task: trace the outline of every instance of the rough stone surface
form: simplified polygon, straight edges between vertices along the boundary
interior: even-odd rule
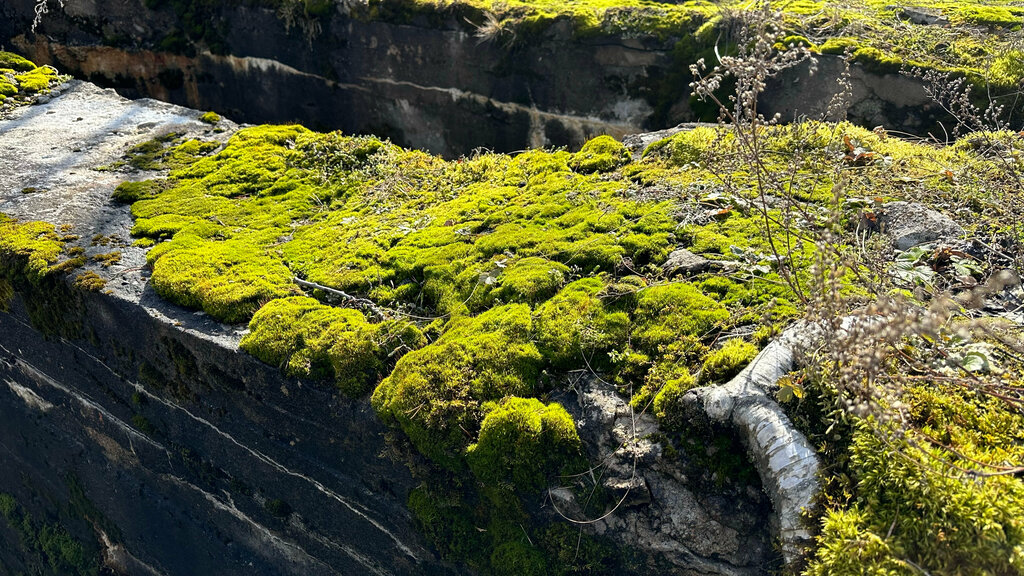
[[[701,256],[695,254],[684,248],[678,248],[671,253],[662,267],[663,271],[668,275],[679,273],[685,275],[689,275],[701,272],[707,269],[712,265],[711,261]]]
[[[868,71],[860,66],[851,66],[849,78],[851,93],[846,106],[839,107],[839,115],[829,116],[829,106],[841,89],[837,81],[845,74],[846,64],[841,56],[816,55],[816,70],[812,74],[810,61],[790,69],[769,80],[765,93],[759,103],[759,110],[769,117],[778,113],[783,121],[792,121],[799,118],[822,119],[833,121],[847,120],[869,127],[879,126],[921,134],[939,128],[937,121],[943,118],[943,111],[925,91],[922,80],[898,74],[879,74]]]
[[[231,23],[216,54],[206,50],[190,56],[156,50],[171,31],[191,28],[176,17],[171,4],[134,0],[74,1],[64,11],[52,10],[34,36],[26,34],[34,15],[35,0],[8,0],[0,4],[0,43],[14,46],[34,60],[117,89],[130,97],[147,96],[200,109],[212,109],[241,121],[259,123],[300,122],[310,127],[390,137],[397,143],[454,157],[480,147],[505,152],[540,146],[578,147],[587,139],[600,134],[616,136],[697,120],[684,86],[677,85],[674,40],[611,34],[580,38],[565,19],[526,42],[479,42],[472,25],[451,11],[400,23],[352,19],[341,10],[319,18],[320,33],[309,39],[296,26],[289,30],[273,10],[238,2],[213,3],[220,21]],[[853,96],[847,114],[852,122],[920,133],[933,129],[944,114],[924,93],[921,82],[901,75],[877,75],[855,65],[852,76]],[[821,56],[814,76],[806,65],[772,80],[759,105],[768,117],[779,112],[786,121],[799,116],[814,118],[826,110],[845,66],[839,57]]]
[[[941,10],[935,10],[917,7],[906,7],[898,8],[895,6],[886,6],[886,9],[898,9],[899,15],[915,24],[944,26],[950,23],[948,19],[942,14]]]
[[[965,233],[962,227],[945,215],[920,204],[900,201],[886,204],[879,215],[879,224],[883,233],[891,237],[895,247],[902,251],[921,244],[939,241],[957,241],[963,238]]]
[[[0,3],[0,44],[12,45],[38,63],[51,63],[63,72],[114,87],[129,97],[148,96],[254,123],[299,122],[309,127],[388,137],[400,144],[456,158],[479,147],[506,152],[541,146],[578,146],[591,137],[606,133],[617,137],[644,129],[655,112],[639,87],[666,78],[672,67],[672,42],[610,35],[589,40],[575,37],[567,20],[556,24],[529,42],[480,42],[472,25],[456,11],[405,21],[398,15],[393,22],[350,18],[340,9],[317,19],[320,33],[308,39],[298,25],[288,29],[275,10],[249,3],[208,3],[226,26],[219,50],[186,55],[156,49],[171,31],[188,29],[169,5],[136,0],[70,1],[65,10],[52,9],[35,35],[27,34],[34,14],[34,0],[10,0]],[[688,111],[685,98],[680,98],[683,115]]]
[[[591,461],[603,463],[595,472],[620,506],[601,520],[583,525],[585,529],[635,548],[645,556],[650,573],[696,575],[759,575],[773,556],[765,515],[767,511],[757,495],[715,493],[706,489],[698,491],[681,471],[680,461],[665,457],[659,434],[658,422],[652,415],[635,413],[610,384],[586,376],[576,383],[573,390],[557,398],[575,418],[582,438],[590,451]],[[561,514],[577,520],[586,520],[572,492],[563,487],[549,490],[551,504]]]

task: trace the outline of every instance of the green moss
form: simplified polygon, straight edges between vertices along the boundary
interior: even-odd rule
[[[518,490],[536,491],[546,487],[549,480],[561,471],[566,464],[580,458],[582,447],[574,422],[567,412],[558,404],[545,405],[536,399],[511,397],[504,400],[490,411],[482,422],[477,442],[469,446],[467,460],[475,476],[486,485],[496,486],[509,481]]]
[[[91,259],[95,262],[100,264],[104,267],[109,267],[120,262],[123,254],[119,251],[115,251],[113,252],[93,255]]]
[[[547,573],[559,573],[549,550],[530,529],[520,497],[558,475],[576,436],[566,413],[543,398],[569,372],[591,370],[633,395],[634,407],[653,411],[676,440],[688,429],[680,402],[701,369],[703,383],[728,379],[757,350],[737,339],[716,352],[710,350],[727,329],[750,329],[761,343],[800,312],[799,300],[780,275],[760,214],[750,206],[755,184],[746,166],[733,167],[728,194],[717,191],[721,176],[707,166],[708,153],[728,158],[735,142],[728,130],[694,130],[652,145],[641,160],[626,159],[608,145],[605,172],[583,173],[580,155],[536,150],[517,155],[482,154],[450,162],[373,138],[314,133],[294,126],[264,126],[241,130],[222,148],[187,153],[162,183],[137,194],[134,234],[155,243],[148,256],[158,294],[229,321],[251,321],[242,349],[294,376],[335,383],[355,396],[376,387],[370,400],[378,415],[432,463],[414,468],[446,489],[415,492],[409,506],[443,554],[487,573],[499,548],[524,557],[522,571],[546,564]],[[953,147],[923,146],[846,125],[810,123],[763,130],[767,168],[782,170],[799,163],[792,194],[809,215],[843,210],[847,199],[906,196],[909,182],[924,182],[913,194],[966,207],[1010,227],[1013,221],[994,196],[978,190],[1003,186],[989,163],[952,183],[935,175],[989,162],[976,154],[983,146],[964,141]],[[667,282],[660,266],[670,248],[680,245],[738,266],[734,273],[697,275],[688,282]],[[699,464],[722,474],[752,475],[741,450],[727,440],[698,440]],[[830,179],[845,136],[892,161],[847,171],[837,207]],[[814,257],[814,246],[774,224],[772,230],[780,254],[791,254],[801,282]],[[377,317],[409,319],[374,323],[358,311],[326,305],[337,289],[374,302]],[[165,159],[186,143],[173,138],[145,152]],[[311,289],[307,298],[292,278],[315,282],[331,290]],[[784,221],[782,212],[771,210],[767,218]],[[860,505],[867,519],[878,513]]]
[[[19,223],[0,214],[0,273],[5,272],[9,274],[24,274],[33,279],[40,279],[50,273],[57,262],[64,248],[63,238],[58,234],[52,224],[41,222]]]
[[[447,331],[434,343],[405,355],[373,394],[372,403],[380,418],[402,428],[420,451],[441,465],[452,468],[461,467],[463,450],[474,440],[487,410],[485,403],[512,395],[529,396],[534,392],[542,358],[532,340],[532,320],[529,307],[524,305],[508,305],[492,309],[474,318],[453,320]]]
[[[527,543],[519,542],[508,542],[496,548],[491,557],[491,566],[494,574],[498,576],[544,576],[549,573],[544,557],[538,549]]]
[[[222,119],[220,115],[212,111],[208,111],[201,115],[199,118],[200,121],[208,124],[215,125],[219,123]]]
[[[0,514],[10,530],[17,535],[19,550],[12,552],[24,562],[32,573],[45,574],[58,574],[72,576],[96,576],[100,569],[100,557],[96,544],[83,542],[74,537],[61,522],[41,522],[35,519],[21,507],[15,498],[8,494],[0,493]]]
[[[196,236],[180,236],[167,244],[168,248],[161,252],[151,251],[150,257],[153,270],[151,283],[157,293],[168,300],[183,306],[202,309],[213,317],[228,323],[247,322],[262,303],[298,293],[298,288],[293,284],[291,272],[254,239],[243,236],[230,239],[209,241]]]
[[[568,266],[539,257],[528,257],[516,262],[498,277],[498,287],[492,292],[492,296],[506,302],[520,301],[529,303],[533,303],[545,300],[551,296],[562,286],[569,271]]]
[[[697,385],[696,380],[684,368],[680,372],[673,374],[674,378],[668,379],[654,397],[653,404],[654,413],[666,431],[676,432],[686,429],[686,423],[682,397],[691,389]]]
[[[1002,6],[989,6],[968,5],[958,7],[954,13],[955,19],[968,23],[986,26],[995,26],[1011,28],[1019,27],[1022,23],[1021,13]]]
[[[610,136],[599,136],[585,143],[579,152],[574,155],[569,163],[573,169],[583,173],[608,172],[630,162],[631,154],[625,146]]]
[[[636,312],[634,318],[635,328],[631,336],[643,350],[657,351],[659,347],[669,346],[687,336],[696,337],[704,337],[730,317],[729,312],[717,302],[706,295],[693,285],[688,283],[673,283],[665,285],[650,287],[638,293]]]
[[[547,361],[559,368],[565,368],[579,364],[585,357],[598,366],[605,364],[600,358],[602,354],[624,339],[627,332],[629,319],[625,313],[608,310],[598,296],[606,285],[598,278],[585,278],[577,281],[567,286],[556,295],[537,308],[535,318],[535,329],[537,336],[537,345]]]
[[[158,181],[150,180],[136,182],[130,181],[123,182],[117,186],[112,196],[115,201],[127,204],[131,204],[139,200],[153,198],[159,193],[162,187]]]
[[[52,67],[44,66],[32,70],[15,76],[20,91],[30,95],[48,91],[51,81],[55,80],[56,72]]]
[[[432,485],[420,485],[409,493],[408,506],[421,531],[446,560],[461,561],[476,569],[487,566],[490,561],[487,552],[490,546],[486,533],[480,530],[474,523],[475,512],[465,506],[457,493],[453,492],[443,482]]]
[[[9,52],[0,51],[0,68],[23,72],[28,72],[36,69],[36,65],[30,61],[16,54]]]
[[[103,289],[106,284],[106,280],[105,280],[95,273],[90,271],[79,274],[73,281],[73,286],[86,291],[97,292]]]
[[[738,373],[755,357],[758,352],[757,347],[747,341],[737,338],[733,338],[726,341],[724,345],[708,355],[704,360],[700,376],[702,383],[722,383],[727,381]]]
[[[379,324],[370,324],[362,313],[355,310],[332,308],[310,298],[292,297],[272,301],[259,310],[250,322],[250,332],[241,340],[240,347],[264,362],[281,367],[290,375],[334,381],[343,392],[352,396],[364,395],[375,386],[388,365],[399,357],[400,353],[422,347],[425,342],[419,330],[407,322],[390,321]]]
[[[853,52],[862,45],[856,38],[842,37],[837,38],[831,38],[818,46],[818,51],[822,54],[826,54],[843,55],[848,49]]]

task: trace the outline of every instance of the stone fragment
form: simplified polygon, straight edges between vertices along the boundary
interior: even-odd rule
[[[902,251],[921,244],[942,240],[953,241],[963,237],[964,231],[962,227],[945,215],[917,203],[899,201],[886,204],[878,216],[882,232],[891,237],[896,248]]]
[[[709,260],[701,256],[695,254],[684,248],[678,248],[671,253],[666,261],[662,266],[663,271],[668,275],[679,273],[686,275],[696,274],[709,268],[711,264]]]
[[[621,502],[621,506],[625,508],[631,508],[645,506],[650,504],[652,500],[650,491],[643,477],[639,476],[629,478],[608,478],[603,483],[604,487],[608,490],[612,498],[616,502]]]
[[[940,10],[936,10],[914,7],[904,7],[898,9],[897,15],[915,24],[944,26],[949,24],[949,20],[944,16]],[[886,9],[891,10],[897,9],[897,6],[887,6]]]

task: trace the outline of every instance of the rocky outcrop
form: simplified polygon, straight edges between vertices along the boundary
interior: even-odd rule
[[[454,157],[480,147],[506,152],[541,146],[576,147],[597,134],[624,135],[697,120],[688,100],[688,65],[678,54],[693,52],[691,30],[676,39],[624,33],[576,34],[569,18],[553,20],[528,33],[481,42],[472,23],[483,16],[460,12],[459,5],[433,13],[412,13],[404,2],[385,3],[374,17],[352,15],[340,1],[311,28],[287,24],[274,10],[247,3],[212,3],[214,13],[204,25],[223,28],[203,48],[189,43],[182,31],[189,28],[167,3],[132,0],[68,1],[63,12],[51,11],[35,35],[30,33],[34,0],[9,0],[0,7],[0,44],[9,43],[39,63],[54,64],[63,71],[115,88],[129,97],[147,96],[200,109],[212,109],[242,121],[264,123],[299,122],[309,127],[390,137],[399,144]],[[854,65],[851,78],[852,96],[845,109],[852,122],[922,133],[932,127],[941,110],[931,104],[918,80],[897,74],[878,74]],[[784,121],[824,114],[845,66],[838,56],[821,56],[815,74],[805,65],[775,78],[762,98],[761,110],[769,116],[778,112]]]
[[[588,518],[574,493],[565,487],[549,490],[550,503],[558,518],[569,518],[591,533],[607,537],[635,549],[645,556],[646,573],[690,575],[761,575],[773,557],[766,515],[768,511],[757,489],[752,487],[734,487],[731,491],[706,487],[696,488],[694,478],[687,477],[683,460],[665,455],[666,439],[653,415],[635,412],[610,384],[590,376],[580,378],[560,401],[572,415],[597,467],[594,474],[611,497],[613,507],[603,515]]]
[[[878,224],[882,232],[889,236],[897,250],[904,251],[918,245],[937,241],[956,242],[963,239],[965,232],[962,227],[947,216],[923,205],[911,202],[898,201],[885,204],[878,216]]]
[[[29,33],[33,0],[14,0],[1,7],[0,43],[10,43],[39,63],[50,63],[73,75],[113,87],[129,97],[149,96],[199,109],[212,109],[241,121],[264,123],[299,122],[309,127],[390,137],[397,143],[450,156],[468,153],[477,146],[505,152],[546,145],[579,145],[596,134],[625,135],[649,124],[654,113],[652,91],[671,65],[671,44],[652,38],[575,38],[569,21],[553,24],[537,38],[515,43],[481,42],[463,14],[441,13],[429,18],[356,19],[339,10],[319,19],[317,35],[307,38],[298,25],[288,29],[274,10],[244,3],[224,3],[216,16],[227,25],[217,53],[202,48],[188,56],[159,49],[171,31],[185,27],[170,8],[151,9],[141,0],[69,1],[64,12],[51,12],[35,35]]]

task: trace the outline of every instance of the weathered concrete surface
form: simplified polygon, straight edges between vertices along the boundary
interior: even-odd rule
[[[348,401],[333,391],[289,378],[237,350],[239,330],[161,301],[148,286],[142,249],[121,244],[124,260],[110,269],[94,269],[108,280],[109,293],[82,293],[57,282],[42,289],[23,289],[14,299],[10,313],[0,315],[0,491],[11,493],[36,518],[61,519],[80,540],[106,545],[110,566],[121,565],[125,574],[428,574],[452,572],[424,545],[404,505],[413,481],[405,467],[381,456],[388,448],[385,431],[366,402]],[[73,83],[49,103],[20,109],[0,126],[0,211],[16,217],[70,224],[91,252],[115,249],[90,246],[94,234],[128,236],[130,211],[108,199],[117,181],[153,175],[95,171],[90,168],[115,162],[133,145],[165,132],[209,132],[194,111],[150,100],[131,102],[85,83]],[[5,546],[0,532],[0,566],[18,566],[17,547]],[[30,323],[41,310],[57,321],[46,337]],[[292,512],[276,517],[265,505],[272,500],[283,500]],[[94,508],[87,519],[67,512],[86,499]],[[42,190],[23,195],[26,185]]]
[[[878,126],[923,135],[940,128],[937,123],[946,117],[940,106],[925,92],[924,82],[911,76],[899,74],[878,74],[858,65],[850,66],[848,98],[832,111],[830,105],[843,88],[838,82],[846,70],[846,62],[840,56],[816,55],[815,70],[812,75],[810,61],[785,71],[769,81],[758,110],[768,117],[779,114],[782,121],[787,122],[802,119],[848,120],[869,128]]]
[[[149,96],[199,109],[212,109],[240,120],[257,123],[300,122],[308,127],[391,137],[396,143],[450,156],[469,153],[478,146],[505,152],[546,145],[580,146],[587,138],[606,133],[617,137],[646,128],[655,112],[651,102],[672,65],[672,42],[616,36],[588,39],[575,38],[568,20],[554,25],[538,37],[511,45],[501,40],[481,43],[472,24],[454,9],[429,16],[366,21],[350,17],[340,9],[319,19],[320,32],[309,40],[298,25],[288,29],[273,9],[229,2],[214,8],[224,30],[221,50],[197,49],[191,56],[161,50],[163,39],[186,28],[167,4],[154,10],[141,0],[68,1],[65,11],[52,10],[35,35],[29,33],[34,0],[10,0],[0,5],[0,43],[12,45],[39,63],[52,63],[64,72],[118,89],[130,97]],[[679,93],[680,114],[687,113],[686,99]],[[381,12],[402,12],[405,8],[393,4]]]
[[[652,414],[635,412],[610,384],[587,374],[574,383],[571,390],[556,399],[572,414],[596,467],[594,474],[619,505],[604,517],[593,518],[583,513],[581,505],[570,490],[559,487],[548,492],[555,513],[581,522],[584,530],[648,552],[647,563],[640,572],[649,574],[745,576],[766,573],[775,559],[770,530],[770,502],[753,486],[722,488],[700,486],[696,479],[687,477],[684,456],[666,456],[664,434]]]
[[[188,28],[169,7],[151,8],[142,0],[72,0],[63,11],[52,10],[35,35],[29,33],[35,0],[8,0],[0,5],[0,44],[9,43],[34,60],[118,90],[131,97],[148,96],[200,109],[211,109],[249,123],[298,122],[315,129],[335,129],[392,138],[396,143],[454,157],[479,147],[506,152],[541,146],[579,147],[586,139],[601,134],[616,136],[661,129],[698,119],[689,104],[688,65],[673,55],[679,39],[613,34],[579,38],[566,18],[527,38],[507,38],[482,43],[456,3],[434,14],[399,17],[409,7],[399,2],[384,3],[379,20],[356,19],[347,15],[344,2],[337,2],[335,11],[318,19],[319,33],[308,37],[299,25],[288,28],[273,10],[235,2],[216,5],[213,27],[224,28],[216,50],[191,45],[192,54],[168,52],[160,43]],[[853,66],[853,97],[846,110],[850,120],[871,127],[879,125],[920,134],[932,129],[943,112],[925,97],[920,81],[898,75],[880,75]],[[804,66],[787,72],[771,83],[761,100],[761,111],[791,120],[801,116],[816,118],[825,111],[845,65],[839,57],[821,55],[815,76]]]

